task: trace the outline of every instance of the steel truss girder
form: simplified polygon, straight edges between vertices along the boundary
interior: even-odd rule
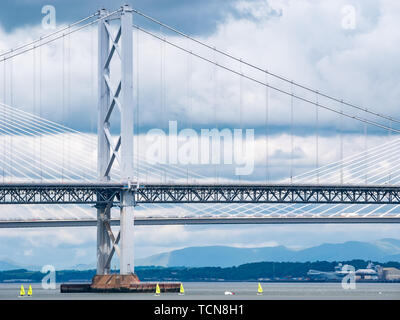
[[[304,204],[308,203],[323,204],[400,204],[400,186],[341,186],[279,185],[156,185],[152,184],[136,186],[129,188],[124,184],[110,183],[96,184],[54,184],[50,185],[36,184],[0,184],[0,204],[95,204],[99,205],[111,203],[115,206],[120,206],[121,193],[128,190],[133,193],[135,204],[162,203],[178,204],[183,203],[297,203]]]
[[[309,186],[291,185],[287,186],[277,185],[256,185],[252,186],[216,185],[144,185],[134,190],[136,203],[243,203],[283,203],[348,204],[400,204],[400,187],[372,186]]]
[[[97,205],[106,204],[119,205],[121,187],[94,185],[87,186],[59,185],[22,185],[8,186],[0,185],[0,204],[92,204]]]

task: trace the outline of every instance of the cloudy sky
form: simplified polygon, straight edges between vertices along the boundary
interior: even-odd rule
[[[400,4],[394,1],[350,1],[346,0],[326,1],[299,0],[225,1],[139,0],[132,3],[137,9],[239,58],[291,80],[372,111],[400,118],[398,104],[400,92],[397,76],[399,72]],[[396,134],[346,118],[303,102],[262,86],[184,53],[134,28],[134,88],[136,115],[135,122],[138,145],[141,153],[145,152],[147,131],[154,128],[166,130],[169,121],[177,120],[179,128],[207,129],[218,128],[254,129],[256,137],[255,171],[244,180],[265,181],[267,171],[273,181],[281,181],[314,169],[317,161],[322,166],[394,141]],[[96,129],[97,55],[96,27],[89,27],[41,48],[0,63],[0,101],[85,133],[93,140]],[[220,245],[255,246],[283,244],[295,248],[307,247],[325,242],[341,242],[349,240],[371,241],[384,237],[399,237],[399,227],[378,225],[336,226],[282,226],[137,227],[135,235],[135,248],[139,257],[191,245]],[[61,266],[95,262],[95,229],[72,229],[0,230],[0,257],[28,264],[52,263]],[[42,7],[49,4],[55,6],[57,29],[80,19],[103,7],[111,11],[120,5],[114,1],[63,1],[7,0],[0,3],[0,53],[49,33],[42,27]],[[355,116],[396,128],[396,123],[381,119],[291,85],[199,46],[135,15],[134,22],[157,35],[229,68],[297,95]],[[235,180],[232,167],[182,167],[214,180],[217,174],[222,178]],[[376,168],[386,168],[395,158],[385,158],[373,159],[364,173],[357,171],[358,176],[376,177]],[[72,166],[76,158],[71,151],[62,159],[52,159]],[[74,140],[71,147],[78,153],[83,149],[80,141]],[[7,151],[7,138],[1,137],[0,144],[4,155]],[[0,209],[5,215],[22,210],[18,208]],[[32,152],[37,157],[37,145],[31,141],[24,141],[33,147]],[[0,160],[4,168],[11,165],[4,156]],[[55,157],[60,154],[49,148],[47,156]],[[26,149],[24,144],[17,141],[12,147]],[[355,181],[354,169],[347,175]],[[120,127],[116,123],[112,128],[115,134]],[[95,156],[95,144],[88,153]],[[392,173],[381,170],[387,177]]]

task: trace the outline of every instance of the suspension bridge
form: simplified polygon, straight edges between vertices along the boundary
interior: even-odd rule
[[[400,175],[397,156],[400,143],[396,136],[400,131],[395,126],[400,120],[313,89],[253,64],[161,22],[129,6],[123,6],[112,13],[103,9],[81,20],[17,47],[0,53],[0,64],[3,68],[3,100],[0,104],[0,144],[1,154],[0,211],[0,228],[39,227],[97,226],[97,275],[104,275],[110,273],[110,262],[115,252],[119,255],[121,275],[134,273],[133,238],[134,225],[195,224],[328,223],[400,223]],[[209,164],[214,170],[215,176],[200,173],[194,165],[185,167],[175,164],[152,164],[140,150],[139,112],[139,35],[150,37],[160,45],[163,52],[167,46],[190,58],[189,69],[194,58],[209,66],[215,80],[218,71],[239,78],[240,126],[243,127],[243,100],[242,91],[245,81],[265,93],[265,121],[263,126],[265,156],[264,163],[265,173],[256,172],[256,178],[252,180],[240,176],[238,181],[219,175],[217,166]],[[97,27],[97,62],[79,60],[81,64],[90,64],[92,71],[97,67],[97,76],[90,79],[90,85],[97,84],[97,134],[88,134],[42,116],[38,108],[42,103],[43,49],[62,41],[62,66],[58,71],[62,73],[62,111],[64,117],[71,98],[71,67],[64,64],[71,55],[70,36],[90,30],[92,41]],[[340,135],[340,158],[320,166],[319,118],[322,111],[338,116],[341,131],[345,120],[363,126],[366,137],[368,127],[386,132],[390,139],[344,158],[344,135]],[[287,97],[290,108],[290,172],[288,178],[273,181],[269,160],[270,94]],[[294,174],[296,160],[293,134],[295,108],[303,109],[310,106],[314,108],[316,123],[316,168]],[[13,73],[17,67],[16,59],[32,54],[32,113],[15,104]],[[134,16],[160,27],[160,32],[136,24]],[[161,116],[166,114],[165,86],[160,85]],[[165,80],[165,56],[161,56],[161,85]],[[192,98],[182,103],[183,107],[195,113]],[[120,232],[115,236],[110,226],[120,225]],[[95,55],[92,42],[90,57]],[[218,99],[214,90],[214,105]]]

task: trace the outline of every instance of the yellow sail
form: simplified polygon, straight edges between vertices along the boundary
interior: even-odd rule
[[[160,293],[160,288],[158,283],[157,282],[156,289],[156,295],[159,295]]]
[[[28,291],[27,295],[28,293],[28,296],[32,296],[32,294],[33,294],[31,285],[29,285]]]
[[[25,296],[25,291],[23,285],[21,285],[20,292],[20,296]]]
[[[184,293],[184,288],[182,283],[181,282],[180,288],[180,292],[179,292],[182,296]]]
[[[258,283],[258,294],[262,294],[263,292],[263,291],[262,287],[260,283]]]

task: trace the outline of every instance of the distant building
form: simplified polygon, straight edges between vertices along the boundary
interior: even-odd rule
[[[355,274],[357,280],[378,280],[379,278],[379,272],[381,269],[382,268],[378,265],[374,265],[371,261],[366,268],[367,269],[360,269],[356,270]]]
[[[400,281],[400,270],[396,268],[383,268],[382,275],[383,279],[387,281]]]
[[[324,281],[339,281],[343,279],[343,277],[347,275],[348,273],[347,271],[343,271],[342,269],[343,265],[340,263],[335,267],[335,271],[322,271],[310,269],[307,273],[307,275],[311,280]]]
[[[352,273],[340,263],[336,266],[334,271],[324,271],[312,270],[312,269],[308,271],[307,275],[311,280],[330,281],[339,281],[343,279],[346,275],[350,275]],[[362,269],[358,269],[354,271],[354,275],[357,280],[362,280],[375,281],[380,279],[384,279],[383,273],[383,269],[378,265],[374,265],[371,261],[366,268]]]

